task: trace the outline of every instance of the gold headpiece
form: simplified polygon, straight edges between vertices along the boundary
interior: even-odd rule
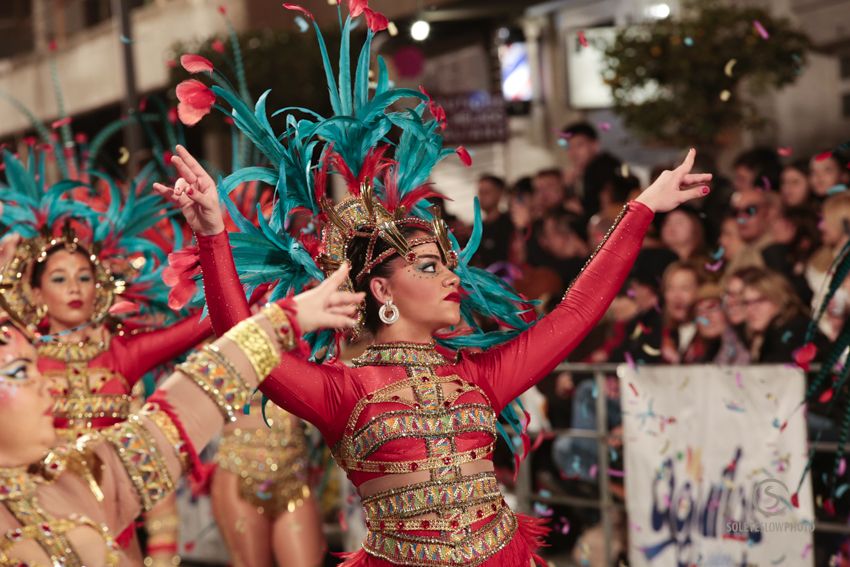
[[[407,211],[401,206],[391,213],[375,196],[372,185],[364,182],[358,195],[348,197],[335,206],[329,199],[322,200],[322,208],[329,221],[323,229],[322,250],[316,262],[327,276],[334,272],[348,257],[348,246],[355,237],[367,238],[369,242],[364,267],[359,273],[350,275],[342,289],[351,291],[377,266],[396,253],[410,263],[414,262],[416,257],[412,248],[425,243],[436,243],[444,262],[453,270],[457,265],[457,254],[451,247],[446,226],[437,207],[430,208],[434,218],[430,221],[414,216],[404,216]],[[401,230],[407,227],[417,227],[430,236],[407,240]],[[375,244],[379,238],[389,244],[391,248],[374,256]],[[365,314],[361,308],[358,318],[358,323],[353,332],[355,338],[362,329]]]
[[[124,291],[124,282],[115,278],[107,267],[102,264],[97,254],[83,247],[73,228],[66,222],[59,237],[45,233],[23,242],[19,245],[15,255],[5,266],[0,266],[0,308],[7,312],[10,318],[32,335],[36,334],[38,325],[45,315],[36,303],[30,283],[33,269],[36,264],[46,261],[50,252],[60,246],[70,252],[80,252],[87,256],[94,267],[95,289],[95,301],[93,322],[99,322],[105,318],[117,295]]]

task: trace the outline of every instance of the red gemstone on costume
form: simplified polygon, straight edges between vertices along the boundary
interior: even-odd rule
[[[430,521],[426,520],[423,520],[421,524],[423,529],[429,529],[430,527]]]
[[[418,468],[418,463],[414,463],[416,462],[410,464],[410,468],[412,471],[416,471]]]

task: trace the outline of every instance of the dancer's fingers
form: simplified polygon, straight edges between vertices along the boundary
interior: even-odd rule
[[[206,178],[208,175],[206,171],[203,167],[188,151],[184,146],[177,144],[176,149],[179,156],[190,169],[198,179]],[[199,187],[199,190],[204,191],[206,187]]]
[[[197,181],[197,177],[193,171],[180,156],[172,156],[171,161],[177,170],[180,177],[185,179],[189,183],[194,185]]]

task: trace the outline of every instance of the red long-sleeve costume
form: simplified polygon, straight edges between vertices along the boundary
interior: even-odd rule
[[[133,387],[144,374],[157,367],[172,360],[212,335],[212,328],[208,320],[201,321],[199,313],[166,328],[133,335],[114,335],[101,349],[92,344],[81,345],[69,344],[57,349],[52,345],[45,345],[39,348],[38,368],[51,383],[51,392],[56,399],[54,410],[54,426],[59,429],[69,429],[76,432],[107,427],[125,420],[130,413],[130,394]]]
[[[508,403],[550,373],[597,323],[623,284],[654,214],[646,206],[632,201],[556,309],[514,340],[482,353],[460,354],[454,362],[441,357],[430,345],[393,344],[372,346],[351,368],[341,364],[314,364],[293,353],[282,353],[282,363],[259,387],[276,404],[317,426],[355,486],[379,477],[426,472],[431,476],[363,499],[369,531],[362,551],[349,555],[346,566],[429,565],[529,565],[543,530],[531,519],[515,515],[505,506],[491,471],[463,475],[463,467],[477,460],[491,459],[496,417]],[[234,267],[225,233],[199,239],[208,309],[217,335],[250,314]]]

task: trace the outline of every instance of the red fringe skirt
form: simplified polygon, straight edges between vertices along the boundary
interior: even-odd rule
[[[548,564],[535,552],[544,545],[544,539],[549,531],[545,520],[516,513],[517,523],[517,529],[511,541],[501,550],[479,565],[483,567],[528,567],[533,560],[539,567],[544,567]],[[368,554],[363,548],[355,552],[338,554],[343,561],[339,567],[393,567],[397,565]]]

